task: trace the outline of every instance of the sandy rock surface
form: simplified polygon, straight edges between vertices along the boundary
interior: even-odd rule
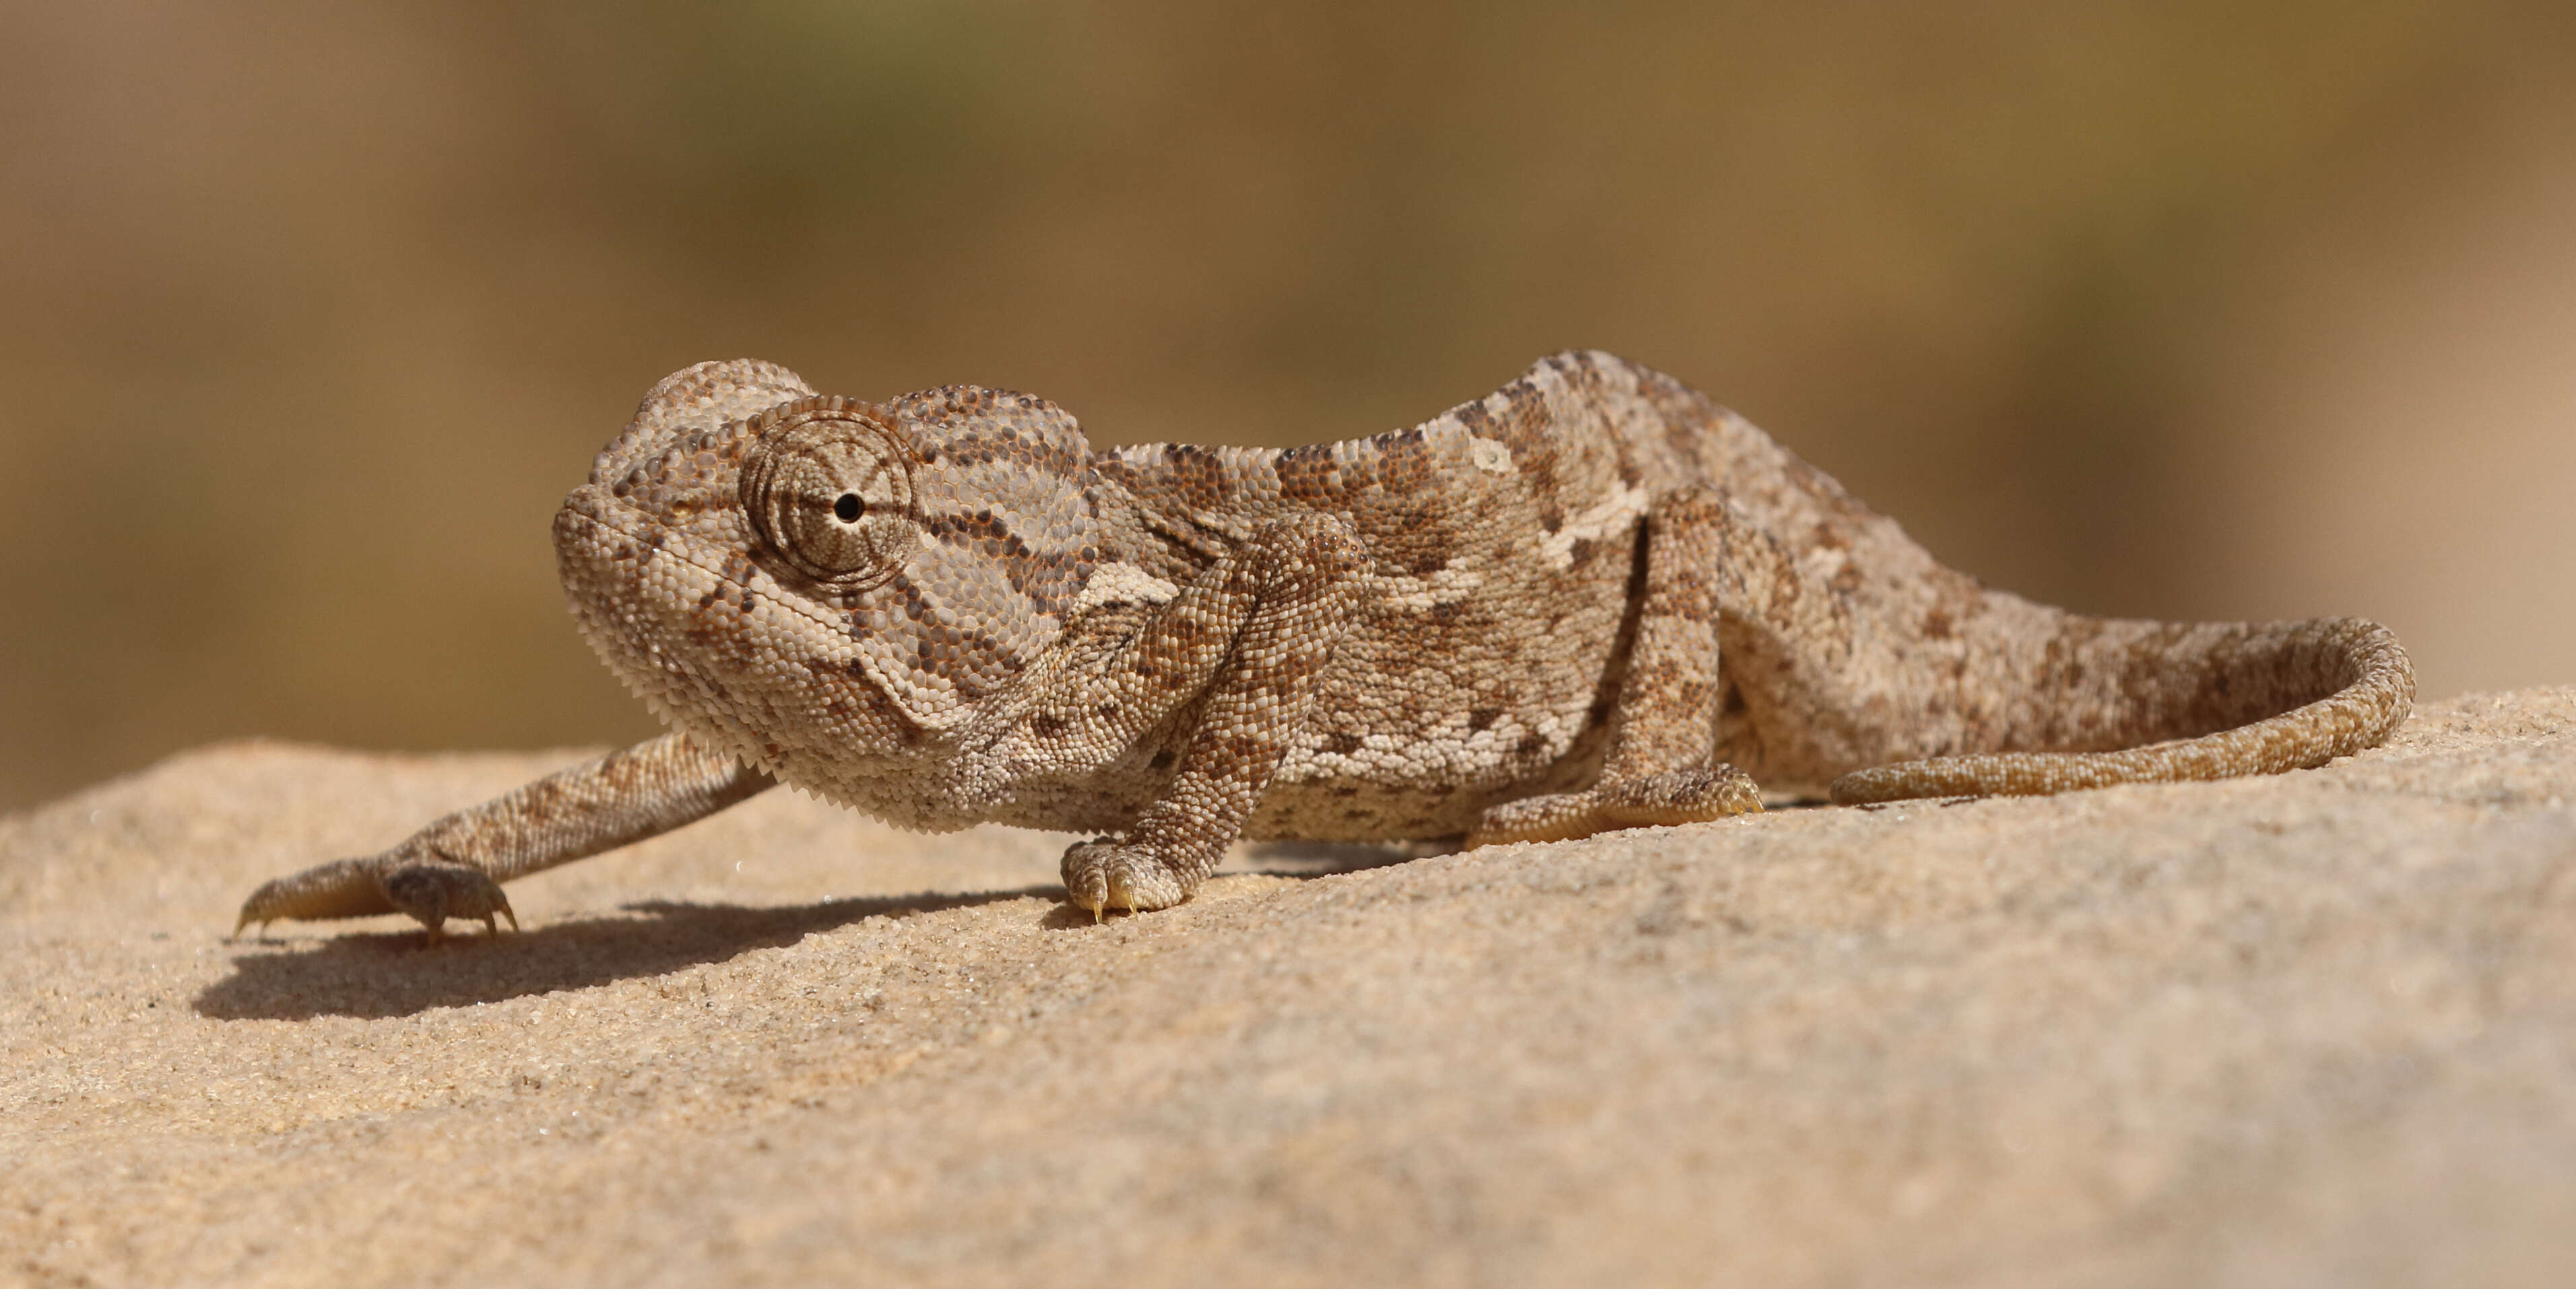
[[[570,755],[395,758],[261,743],[215,747],[0,824],[0,1278],[42,1285],[781,1282],[1139,1284],[2576,1284],[2576,686],[2428,703],[2389,746],[2321,770],[2261,780],[1863,810],[1795,809],[1712,825],[1410,860],[1364,850],[1248,853],[1184,908],[1095,925],[1059,901],[1055,836],[997,830],[922,838],[780,792],[679,834],[513,886],[526,933],[428,948],[398,920],[281,926],[272,942],[227,943],[233,909],[257,881],[319,859],[381,848],[436,813],[511,787]]]

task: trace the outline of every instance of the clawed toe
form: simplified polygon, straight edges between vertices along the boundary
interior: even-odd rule
[[[400,912],[422,922],[432,943],[443,939],[443,923],[450,918],[480,920],[491,934],[498,935],[498,919],[507,918],[514,931],[520,929],[514,911],[500,885],[482,868],[447,860],[410,858],[415,852],[407,848],[377,856],[336,861],[262,884],[242,906],[234,933],[235,939],[256,922],[264,935],[269,924],[279,918],[315,920]]]
[[[1092,912],[1098,922],[1111,907],[1140,912],[1170,907],[1184,901],[1188,892],[1168,867],[1144,850],[1104,839],[1077,844],[1066,851],[1061,869],[1068,896],[1074,904]]]
[[[400,866],[384,875],[380,882],[385,895],[395,908],[423,923],[433,944],[444,938],[444,922],[451,917],[482,921],[488,934],[497,935],[496,917],[507,917],[514,931],[521,929],[502,887],[480,868],[448,862],[418,862]]]

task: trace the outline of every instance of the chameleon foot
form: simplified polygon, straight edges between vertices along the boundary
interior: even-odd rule
[[[434,943],[444,938],[443,923],[449,918],[480,919],[490,934],[497,935],[496,915],[507,918],[514,931],[520,928],[503,889],[478,867],[446,862],[418,862],[403,865],[384,874],[380,882],[385,895],[397,910],[419,920],[427,930],[429,940]]]
[[[1071,902],[1094,913],[1096,922],[1112,906],[1138,912],[1172,907],[1187,898],[1189,891],[1170,867],[1143,849],[1105,840],[1072,845],[1065,854],[1060,868]]]
[[[1710,770],[1682,770],[1606,784],[1585,791],[1528,798],[1488,809],[1466,841],[1468,848],[1511,842],[1541,842],[1570,840],[1624,828],[1679,825],[1762,811],[1758,791],[1750,778],[1732,765]]]

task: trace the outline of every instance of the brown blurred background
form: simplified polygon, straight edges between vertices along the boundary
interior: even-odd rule
[[[1095,440],[1309,441],[1404,425],[1491,389],[1554,348],[1600,345],[1673,372],[1735,406],[1989,583],[2089,610],[2193,618],[2371,614],[2414,649],[2427,695],[2576,679],[2576,6],[2554,3],[1606,4],[903,3],[210,5],[6,4],[0,103],[0,808],[24,805],[205,739],[260,733],[378,748],[549,745],[635,738],[652,724],[592,660],[560,608],[547,535],[552,508],[653,379],[703,357],[768,356],[832,391],[874,396],[963,380],[1041,391],[1082,415]]]

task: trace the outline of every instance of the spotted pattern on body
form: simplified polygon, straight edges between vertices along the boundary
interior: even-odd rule
[[[499,881],[670,828],[783,781],[911,828],[950,829],[991,821],[1098,833],[1065,857],[1068,893],[1093,914],[1183,901],[1233,839],[1543,841],[1756,812],[1765,793],[1867,801],[1926,795],[2034,792],[2306,768],[2378,743],[2408,712],[2412,669],[2386,628],[2358,619],[2204,625],[2089,617],[2029,602],[1946,568],[1821,472],[1680,382],[1603,353],[1546,358],[1505,388],[1405,430],[1283,450],[1164,443],[1094,450],[1071,414],[1034,396],[958,385],[875,402],[819,394],[785,368],[753,361],[699,364],[659,383],[556,517],[558,564],[575,618],[604,659],[673,732],[439,821],[389,851],[270,882],[243,907],[242,922],[404,910],[428,923],[507,912]]]

